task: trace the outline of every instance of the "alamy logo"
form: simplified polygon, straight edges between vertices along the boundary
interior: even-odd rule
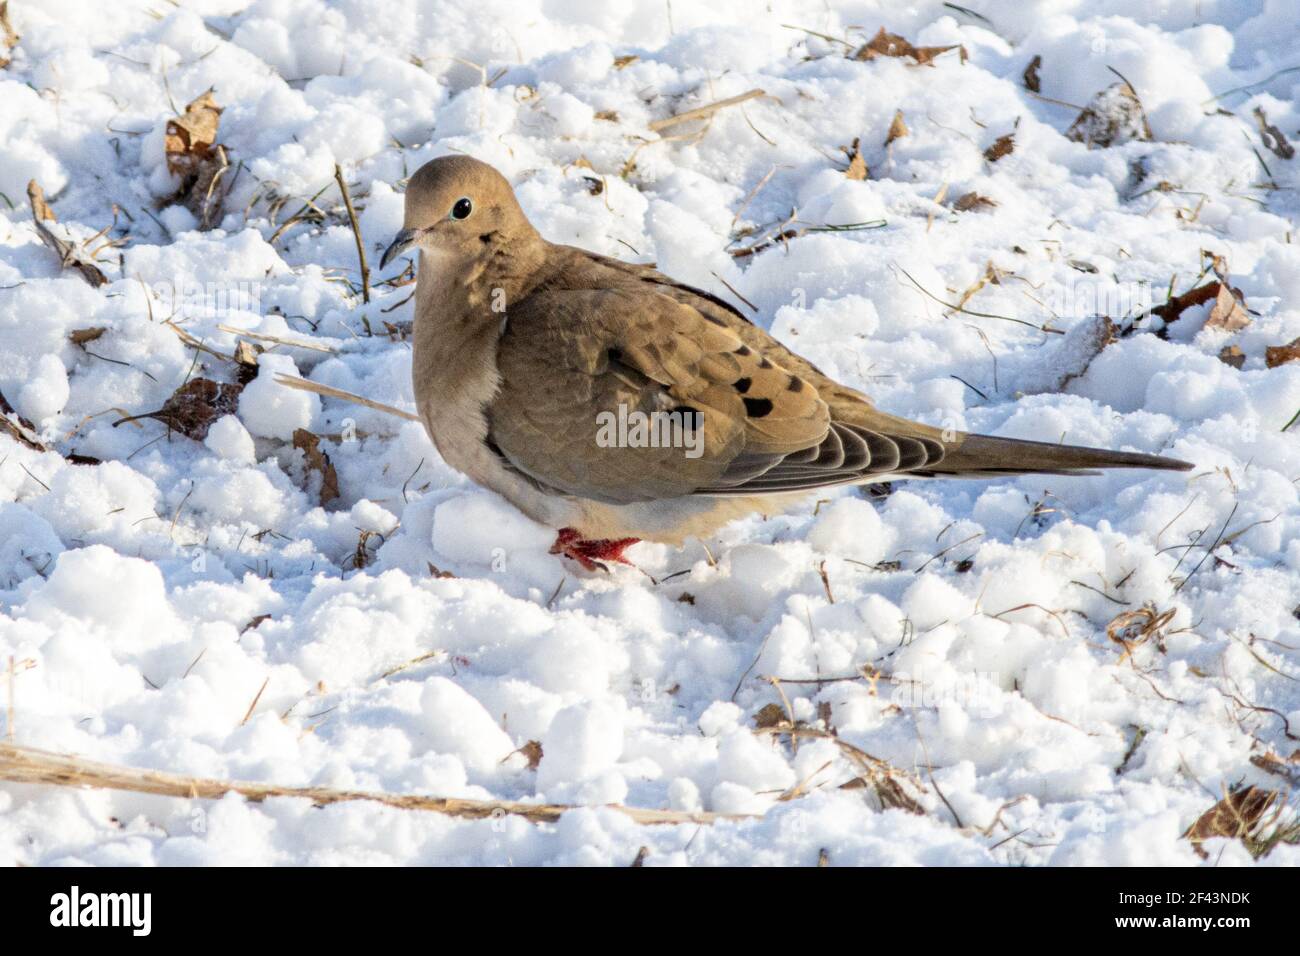
[[[693,409],[683,408],[670,411],[645,412],[628,408],[626,404],[620,402],[617,413],[605,410],[596,415],[597,427],[596,444],[603,448],[684,448],[686,458],[695,459],[701,457],[704,451],[703,414]]]
[[[56,893],[51,898],[50,924],[56,927],[131,927],[134,936],[149,936],[151,929],[151,893],[81,893],[78,886],[73,885],[69,893]]]

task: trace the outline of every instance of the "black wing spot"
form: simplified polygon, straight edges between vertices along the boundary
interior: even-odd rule
[[[771,362],[765,357],[761,357],[758,368],[763,369],[769,369],[773,367]]]
[[[752,418],[760,418],[765,416],[771,412],[773,408],[773,403],[770,399],[762,398],[744,398],[743,400],[746,410],[748,416]]]
[[[798,392],[802,390],[805,384],[802,379],[796,376],[791,376],[787,388],[791,392]]]
[[[748,377],[744,377],[737,380],[733,383],[736,390],[742,394],[747,393],[752,384],[752,379]]]
[[[728,328],[728,323],[718,317],[702,312],[700,313],[705,319],[705,320],[713,324],[724,328]]]
[[[742,343],[739,347],[734,350],[734,354],[743,357],[751,354],[751,349],[746,345]]]

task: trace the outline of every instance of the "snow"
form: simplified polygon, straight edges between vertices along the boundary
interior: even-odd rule
[[[56,0],[10,7],[19,40],[0,85],[0,392],[52,450],[0,438],[0,666],[11,659],[15,742],[139,768],[279,784],[584,805],[549,825],[506,816],[473,821],[361,802],[189,800],[0,783],[0,864],[628,864],[647,846],[646,864],[814,864],[824,848],[832,865],[1252,864],[1241,843],[1211,840],[1206,862],[1179,836],[1230,786],[1287,787],[1251,758],[1293,753],[1300,722],[1300,428],[1281,431],[1300,408],[1300,364],[1266,368],[1264,349],[1300,337],[1297,165],[1262,146],[1253,110],[1297,140],[1296,0],[1170,0],[1143,12],[1128,2],[967,3],[987,21],[937,3],[529,3],[326,0],[195,0],[182,8]],[[896,484],[886,498],[833,490],[781,516],[747,518],[684,548],[638,544],[633,567],[586,575],[546,552],[554,535],[444,465],[418,423],[276,383],[296,375],[410,411],[410,286],[379,285],[363,304],[353,235],[332,177],[343,166],[372,268],[401,222],[404,179],[428,159],[459,150],[500,167],[544,236],[659,267],[755,312],[755,321],[889,411],[944,427],[1169,454],[1197,463],[1193,472]],[[222,108],[219,140],[240,169],[213,230],[179,201],[164,150],[166,122],[210,87]],[[1253,315],[1241,333],[1212,328],[1209,305],[1187,310],[1162,339],[1145,330],[1097,349],[1096,311],[1118,322],[1197,283],[1204,249],[1221,256]],[[222,355],[256,332],[260,371],[199,442],[144,417],[196,374],[234,382],[234,366],[181,340],[175,326]],[[1080,108],[1118,79],[1134,84],[1153,134],[1093,150],[1065,136]],[[109,283],[94,289],[41,243],[24,199],[29,178],[43,185],[63,236],[128,240],[98,257]],[[808,234],[744,259],[726,251],[734,229],[783,223],[793,207],[808,225],[886,222],[878,228]],[[830,36],[865,42],[881,25],[920,46],[964,45],[923,67],[896,57],[854,62]],[[891,765],[922,811],[882,807],[849,746]],[[1173,610],[1162,636],[1125,649],[1106,635],[1119,612]],[[607,805],[757,815],[710,825],[642,826]],[[320,480],[292,441],[297,428],[316,433],[337,474],[340,497],[320,506]],[[768,94],[655,137],[647,123],[756,88]],[[767,704],[813,733],[797,741],[755,724]],[[870,179],[846,179],[843,148],[858,137]],[[1020,77],[1040,54],[1041,98],[1028,94]],[[982,152],[1014,131],[1015,150],[991,163]],[[1281,844],[1262,863],[1296,865],[1300,849]],[[996,201],[979,212],[951,208],[967,192]],[[991,273],[960,315],[944,308]],[[1240,371],[1217,359],[1228,343],[1245,351]],[[882,145],[898,109],[910,135]],[[309,200],[307,219],[277,232]],[[70,332],[106,329],[79,346]]]

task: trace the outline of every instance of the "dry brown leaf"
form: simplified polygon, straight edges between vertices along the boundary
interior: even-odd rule
[[[107,331],[106,327],[89,327],[82,329],[77,329],[70,332],[68,337],[70,341],[77,345],[83,346],[87,343],[97,340]]]
[[[904,120],[903,114],[901,110],[896,110],[890,125],[884,145],[887,147],[893,142],[909,135],[909,130]]]
[[[527,769],[532,770],[538,769],[541,760],[544,754],[542,746],[540,742],[536,740],[529,740],[524,745],[519,748],[518,753],[525,757],[527,761]]]
[[[212,149],[216,143],[222,109],[214,100],[211,89],[187,105],[184,114],[168,121],[165,133],[164,147],[169,171],[184,178],[197,174],[202,163],[209,158]]]
[[[972,191],[966,193],[959,197],[953,202],[952,207],[955,211],[961,212],[972,211],[981,211],[993,208],[999,205],[996,201]]]
[[[845,172],[846,177],[851,180],[865,181],[869,175],[869,169],[861,154],[859,146],[859,138],[855,137],[850,147],[841,147],[849,159],[849,164]]]
[[[1143,106],[1135,91],[1127,82],[1117,82],[1097,94],[1083,110],[1065,134],[1068,139],[1083,143],[1090,149],[1096,146],[1105,148],[1131,141],[1150,141],[1153,137]]]
[[[1198,854],[1204,858],[1209,854],[1199,845],[1210,838],[1223,837],[1247,841],[1255,835],[1266,815],[1281,795],[1278,790],[1265,790],[1251,786],[1247,786],[1230,793],[1208,810],[1190,826],[1182,836],[1192,843]]]
[[[195,378],[187,382],[175,391],[159,410],[126,417],[114,422],[114,427],[142,418],[153,418],[167,425],[170,430],[179,432],[197,441],[203,441],[212,423],[218,418],[235,413],[243,386],[236,383],[220,383],[204,378]]]
[[[1266,366],[1271,369],[1290,362],[1300,361],[1300,337],[1284,345],[1274,346],[1267,346],[1265,354]]]
[[[1232,332],[1238,331],[1250,324],[1251,319],[1237,296],[1226,283],[1221,282],[1216,296],[1215,303],[1206,322],[1206,327],[1223,329]]]
[[[78,245],[56,235],[46,223],[58,221],[45,199],[43,190],[34,179],[28,182],[28,197],[32,210],[35,227],[42,241],[59,256],[62,268],[74,267],[88,283],[95,287],[106,284],[107,278]]]
[[[321,485],[319,493],[319,500],[322,507],[340,496],[337,473],[327,453],[320,448],[320,438],[306,429],[298,428],[293,433],[293,446],[303,451],[306,465],[309,472],[318,472],[321,477]]]
[[[788,716],[785,710],[777,703],[768,703],[752,716],[756,728],[763,729],[777,727],[784,723],[788,723]]]
[[[40,439],[36,433],[33,423],[19,415],[1,392],[0,394],[0,432],[7,433],[15,440],[33,450],[42,452],[50,450]]]
[[[250,619],[243,627],[240,633],[243,634],[250,630],[255,630],[265,621],[271,619],[271,614],[259,614]]]
[[[899,35],[888,33],[882,26],[873,39],[862,46],[850,58],[858,61],[871,60],[881,56],[898,58],[909,57],[916,61],[917,65],[933,65],[933,60],[943,53],[956,49],[960,51],[960,61],[966,63],[967,53],[963,46],[957,45],[930,47],[916,47]]]
[[[1281,159],[1289,160],[1295,156],[1295,149],[1287,140],[1284,134],[1274,125],[1268,123],[1266,115],[1261,107],[1257,106],[1253,111],[1260,129],[1261,140],[1266,147]]]
[[[598,120],[617,123],[619,120],[619,114],[613,110],[602,110],[594,113],[594,118]]]
[[[1041,93],[1041,80],[1038,72],[1042,64],[1042,59],[1041,55],[1035,55],[1024,71],[1022,77],[1024,86],[1033,93]]]
[[[1225,346],[1220,351],[1218,355],[1218,359],[1225,364],[1237,369],[1243,368],[1246,357],[1240,346],[1234,344]]]
[[[234,182],[225,148],[217,143],[222,107],[218,106],[210,89],[187,105],[184,114],[169,120],[166,128],[164,146],[169,171],[181,178],[181,192],[185,197],[185,205],[200,219],[200,229],[207,230],[216,225],[220,217],[225,196]]]
[[[622,55],[614,59],[613,64],[615,69],[621,70],[638,61],[639,55]]]
[[[237,342],[232,358],[237,365],[236,377],[239,383],[245,385],[252,381],[257,376],[259,369],[259,356],[261,348],[242,339]]]
[[[1167,325],[1179,319],[1184,311],[1190,308],[1201,305],[1216,298],[1222,287],[1222,283],[1218,281],[1212,281],[1171,298],[1165,303],[1151,309],[1149,314],[1160,317]]]
[[[1015,144],[1014,134],[1009,133],[999,137],[983,153],[984,158],[991,163],[997,161],[1013,152]]]

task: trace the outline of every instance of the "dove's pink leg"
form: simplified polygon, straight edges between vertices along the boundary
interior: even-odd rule
[[[641,539],[634,538],[608,539],[584,539],[576,529],[564,528],[559,530],[556,540],[548,552],[571,558],[587,571],[608,570],[599,562],[608,561],[631,565],[623,552]]]

